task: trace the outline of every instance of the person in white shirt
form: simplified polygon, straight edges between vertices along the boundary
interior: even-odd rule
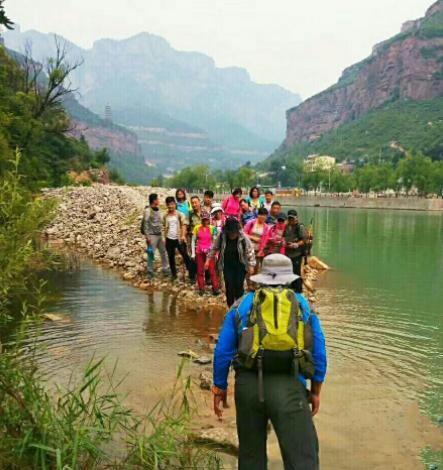
[[[188,221],[185,215],[177,210],[177,205],[174,197],[171,196],[166,198],[167,212],[164,216],[163,223],[166,240],[166,249],[168,256],[171,274],[172,279],[177,279],[177,271],[175,259],[176,250],[178,250],[183,258],[191,282],[195,282],[195,274],[194,264],[190,258],[187,249],[186,241],[187,237]]]
[[[272,204],[274,202],[273,199],[273,193],[271,190],[267,190],[266,192],[265,190],[265,201],[262,206],[268,210],[268,213],[270,213]]]

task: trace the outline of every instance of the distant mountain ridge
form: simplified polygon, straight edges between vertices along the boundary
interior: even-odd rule
[[[102,114],[106,105],[110,104],[115,122],[136,128],[143,127],[158,128],[183,134],[182,140],[172,152],[171,142],[154,139],[155,135],[137,132],[141,140],[152,143],[142,145],[142,152],[147,160],[161,164],[174,158],[180,163],[184,161],[191,163],[213,160],[234,165],[249,160],[256,161],[268,155],[278,144],[284,134],[285,124],[284,112],[290,106],[301,101],[299,96],[276,85],[265,85],[254,83],[246,70],[237,67],[217,68],[213,59],[201,53],[177,51],[163,38],[147,33],[141,33],[124,40],[102,39],[95,41],[91,49],[83,49],[68,41],[70,57],[83,57],[85,63],[72,74],[73,85],[79,89],[81,95],[80,102],[96,113]],[[32,42],[34,56],[38,61],[53,54],[53,39],[51,35],[32,31],[10,31],[5,34],[5,41],[8,47],[18,50],[22,49],[27,41]],[[206,143],[193,153],[193,145],[185,136],[189,127],[205,135]]]

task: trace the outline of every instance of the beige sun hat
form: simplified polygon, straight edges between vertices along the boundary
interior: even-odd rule
[[[291,260],[287,256],[280,254],[272,254],[265,257],[263,261],[261,273],[251,276],[250,280],[258,284],[269,285],[286,285],[291,283],[300,277],[293,273],[293,268]]]

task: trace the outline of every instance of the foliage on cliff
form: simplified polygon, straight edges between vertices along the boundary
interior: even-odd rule
[[[346,124],[324,135],[316,141],[297,144],[288,151],[281,150],[273,155],[270,160],[298,161],[311,154],[325,154],[334,156],[339,160],[361,160],[366,162],[387,161],[396,162],[404,155],[405,151],[422,152],[434,159],[443,159],[443,96],[429,101],[404,101],[392,103],[371,112],[356,121]]]
[[[4,47],[0,45],[0,178],[3,178],[8,170],[9,162],[17,148],[21,150],[20,171],[23,186],[34,189],[44,186],[58,186],[67,182],[67,170],[81,171],[89,168],[103,166],[102,151],[93,152],[84,140],[77,140],[66,135],[66,131],[70,125],[69,119],[58,99],[52,100],[54,95],[48,96],[51,80],[57,81],[65,71],[62,66],[52,70],[53,76],[48,78],[48,82],[44,84],[40,82],[32,83],[33,78],[9,56]]]

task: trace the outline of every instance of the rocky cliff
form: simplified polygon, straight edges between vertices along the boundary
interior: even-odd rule
[[[443,0],[439,0],[428,9],[424,18],[404,23],[401,33],[388,40],[376,45],[368,58],[346,69],[337,83],[330,88],[287,111],[287,132],[283,147],[288,150],[295,144],[305,141],[315,141],[324,134],[343,124],[354,120],[374,109],[379,108],[388,103],[407,99],[412,100],[428,100],[443,94]]]

